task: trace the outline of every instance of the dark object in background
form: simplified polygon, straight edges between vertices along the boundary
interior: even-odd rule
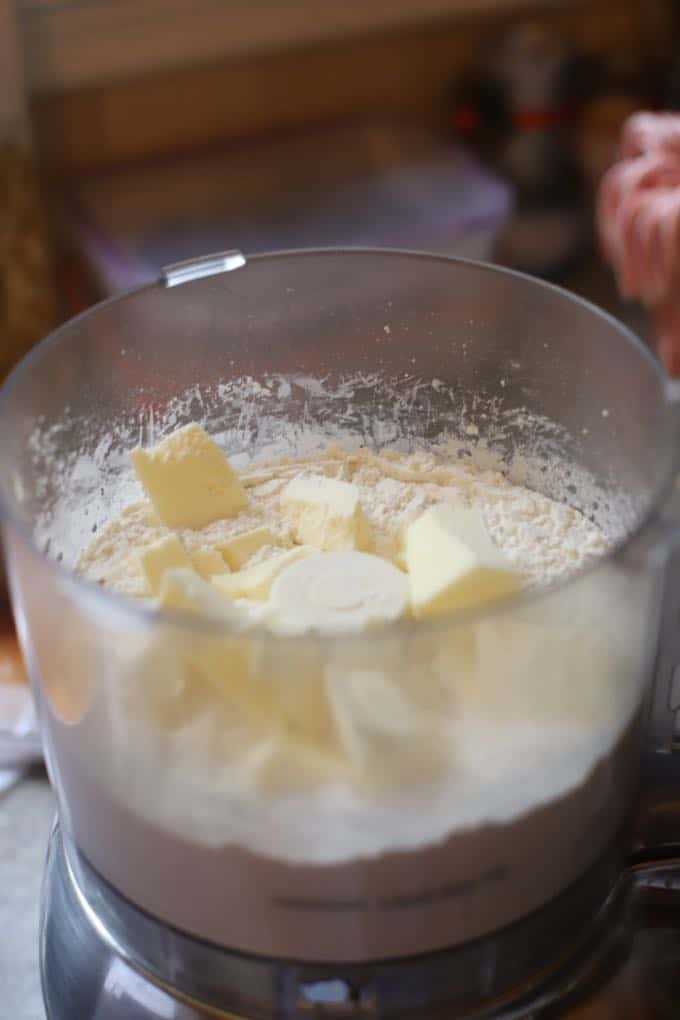
[[[583,209],[584,182],[575,140],[579,112],[588,95],[595,72],[592,61],[570,48],[542,26],[527,22],[491,46],[476,70],[455,86],[452,92],[452,124],[455,132],[469,141],[512,183],[517,195],[515,214],[505,231],[498,252],[499,260],[542,276],[557,276],[582,252],[589,236],[588,221]]]
[[[0,3],[0,384],[14,364],[55,325],[56,314],[46,221],[39,178],[34,159],[29,118],[26,101],[20,48],[13,3]]]
[[[668,72],[668,78],[664,95],[664,107],[672,111],[680,111],[680,54],[671,62]],[[678,49],[680,49],[680,25],[676,34],[676,44]],[[678,18],[680,23],[680,14]]]
[[[668,46],[669,58],[665,78],[662,99],[663,107],[671,111],[680,111],[680,6],[675,2],[669,33],[670,37]]]
[[[20,137],[8,135],[0,140],[0,383],[18,360],[54,327],[56,315],[46,225],[39,184],[30,148]]]
[[[25,99],[18,38],[14,21],[14,4],[0,4],[0,384],[16,362],[55,325],[56,314],[46,221],[39,179],[34,160],[30,128]],[[2,554],[0,549],[0,614],[2,614],[7,595]]]
[[[39,185],[30,147],[22,132],[7,124],[4,134],[0,123],[0,386],[13,366],[54,327],[56,314],[45,218]],[[6,613],[8,597],[2,552],[0,548],[0,619]]]
[[[621,55],[594,63],[591,71],[589,92],[580,112],[576,141],[577,151],[586,188],[586,196],[591,206],[601,177],[616,158],[622,129],[625,122],[635,111],[657,107],[664,90],[662,76],[642,66],[639,61]]]

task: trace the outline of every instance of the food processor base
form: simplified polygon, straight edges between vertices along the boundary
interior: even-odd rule
[[[48,850],[41,916],[41,976],[48,1020],[189,1020],[211,1017],[227,1020],[286,1020],[384,1018],[407,1020],[455,1020],[459,1018],[506,1018],[562,1016],[569,1003],[586,995],[617,966],[628,946],[630,897],[625,879],[613,886],[613,876],[620,873],[620,857],[615,851],[599,861],[585,876],[541,910],[510,927],[462,947],[412,959],[337,966],[262,959],[232,952],[175,931],[136,909],[99,877],[55,825]],[[601,899],[606,887],[615,891]]]

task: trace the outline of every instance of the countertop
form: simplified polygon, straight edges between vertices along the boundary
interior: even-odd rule
[[[38,928],[40,889],[48,836],[54,815],[54,798],[44,770],[36,768],[0,797],[0,1020],[44,1020],[45,1016],[40,989],[38,962]]]
[[[44,772],[36,768],[0,799],[0,970],[0,1020],[46,1020],[40,990],[38,959],[38,922],[41,879],[48,836],[54,813],[54,799]],[[610,980],[591,997],[562,1014],[564,1020],[676,1020],[680,991],[680,926],[672,923],[675,916],[662,913],[644,919],[644,927],[636,935],[629,958]]]

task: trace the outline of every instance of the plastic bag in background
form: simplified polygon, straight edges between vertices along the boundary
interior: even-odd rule
[[[493,259],[494,245],[511,212],[513,193],[506,181],[465,150],[420,124],[381,117],[350,118],[249,139],[236,139],[209,149],[87,174],[71,183],[65,211],[75,249],[81,253],[104,297],[157,279],[162,265],[227,248],[238,248],[245,254],[309,247],[381,246],[416,249],[480,259]]]

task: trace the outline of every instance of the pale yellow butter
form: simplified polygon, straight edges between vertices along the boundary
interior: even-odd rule
[[[405,538],[405,555],[409,576],[411,608],[417,619],[426,618],[444,613],[474,608],[499,600],[516,592],[521,587],[521,576],[510,567],[488,534],[482,516],[478,511],[461,506],[439,505],[427,510],[407,528]]]
[[[350,550],[323,552],[295,563],[280,572],[272,586],[270,594],[271,612],[268,622],[275,633],[302,634],[315,632],[333,634],[354,632],[397,620],[405,614],[408,606],[408,582],[406,576],[391,563],[372,554]]]
[[[318,551],[311,546],[296,546],[258,564],[236,572],[213,576],[211,582],[221,593],[233,599],[242,598],[264,601],[268,599],[272,583],[281,572],[294,562]]]
[[[280,506],[292,523],[296,540],[326,551],[349,550],[366,550],[370,544],[370,527],[361,508],[358,487],[354,484],[322,476],[294,478],[281,493]]]
[[[256,745],[245,759],[242,766],[244,773],[250,777],[261,790],[271,793],[294,788],[316,787],[320,781],[340,778],[349,774],[348,762],[331,746],[310,741],[284,729],[271,738]]]
[[[258,644],[253,662],[254,683],[265,686],[270,690],[277,716],[283,720],[289,733],[301,736],[314,741],[329,742],[333,739],[333,724],[325,688],[323,659],[316,645],[305,641],[290,640],[283,655],[279,643],[266,640]]]
[[[229,566],[220,552],[216,549],[201,549],[191,554],[191,563],[194,568],[204,579],[208,579],[215,574],[228,572]]]
[[[153,594],[158,594],[164,573],[171,568],[190,567],[190,560],[180,540],[173,534],[160,539],[151,545],[141,550],[139,557],[140,564]]]
[[[234,516],[248,504],[246,492],[226,457],[201,426],[193,423],[179,429],[148,450],[138,447],[130,453],[134,469],[162,523],[169,527],[199,529],[217,520]]]
[[[202,687],[218,693],[234,714],[259,726],[267,726],[272,716],[271,692],[263,685],[253,683],[251,673],[253,647],[247,632],[250,626],[257,621],[250,610],[241,605],[235,605],[189,567],[168,570],[163,578],[159,600],[161,606],[223,621],[233,633],[224,633],[177,628],[166,634],[166,640],[172,649],[174,659],[184,674],[185,684],[193,687],[197,695]]]
[[[219,617],[239,622],[242,615],[233,605],[210,584],[204,580],[200,576],[192,567],[171,568],[164,572],[159,591],[159,605],[164,608],[186,611],[199,615]]]
[[[225,561],[232,570],[239,570],[261,547],[276,545],[276,538],[270,528],[263,526],[242,533],[233,537],[222,543],[218,547]]]
[[[611,646],[601,633],[602,625],[592,619],[576,626],[568,614],[554,619],[535,602],[531,610],[505,618],[481,620],[477,626],[477,672],[475,684],[460,701],[461,712],[493,719],[510,726],[517,720],[581,726],[604,725],[611,716],[613,702],[623,703],[626,696],[622,677],[626,673],[617,671],[611,653]]]

